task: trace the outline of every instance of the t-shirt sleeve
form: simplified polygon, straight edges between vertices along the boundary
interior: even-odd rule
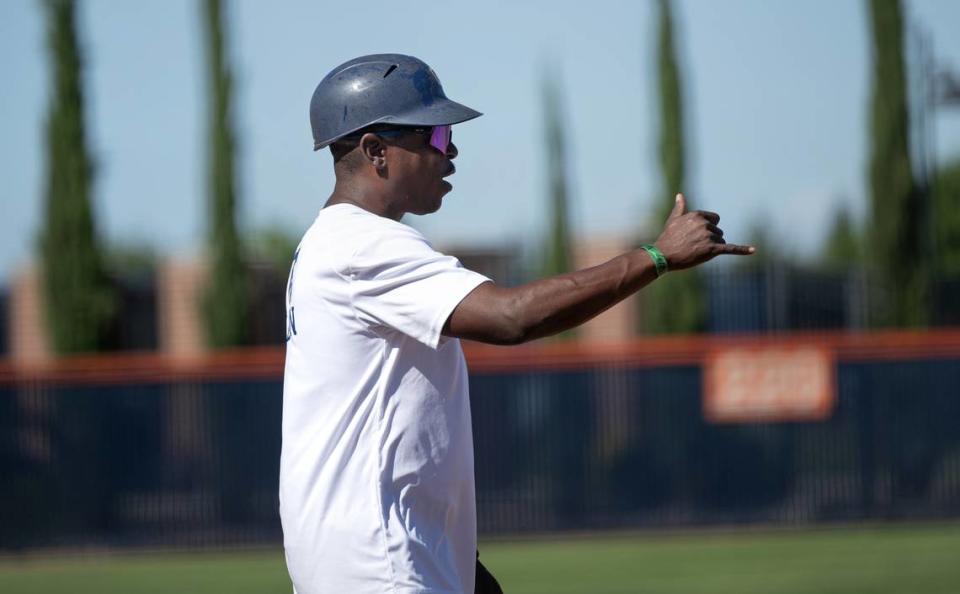
[[[379,234],[375,241],[366,242],[352,257],[350,267],[351,298],[358,318],[364,324],[395,329],[434,349],[439,345],[443,326],[454,309],[466,295],[489,278],[464,268],[456,258],[436,252],[421,234],[411,228],[402,228],[398,225],[385,234]]]

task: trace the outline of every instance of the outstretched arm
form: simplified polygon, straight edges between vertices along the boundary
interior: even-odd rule
[[[512,288],[501,287],[491,283],[481,284],[463,299],[450,316],[443,329],[443,335],[496,344],[517,344],[558,333],[584,323],[642,288],[656,279],[656,267],[645,250],[634,250],[616,257],[603,264],[574,272],[550,277]],[[703,211],[686,212],[685,198],[678,193],[676,205],[655,245],[665,255],[670,270],[679,270],[696,266],[722,254],[749,255],[755,251],[753,247],[726,243],[719,227],[719,214]]]

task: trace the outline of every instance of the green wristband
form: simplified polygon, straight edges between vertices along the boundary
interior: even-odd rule
[[[655,265],[657,277],[663,276],[668,270],[667,260],[661,251],[653,245],[647,244],[640,247],[649,254]]]

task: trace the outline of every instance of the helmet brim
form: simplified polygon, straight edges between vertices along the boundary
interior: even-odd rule
[[[400,125],[423,126],[453,125],[474,119],[482,115],[482,113],[454,101],[443,98],[436,101],[430,105],[409,112],[386,118],[383,123],[391,123]]]
[[[444,98],[439,98],[431,104],[400,114],[386,116],[331,139],[316,143],[314,149],[316,151],[328,146],[337,140],[369,126],[379,124],[393,124],[403,126],[428,126],[451,125],[460,123],[480,117],[482,113],[457,102]]]

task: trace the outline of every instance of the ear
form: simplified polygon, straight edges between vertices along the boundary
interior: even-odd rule
[[[369,163],[379,172],[385,170],[386,166],[386,158],[387,146],[380,137],[372,133],[366,133],[361,138],[359,144],[360,152],[365,162]]]

